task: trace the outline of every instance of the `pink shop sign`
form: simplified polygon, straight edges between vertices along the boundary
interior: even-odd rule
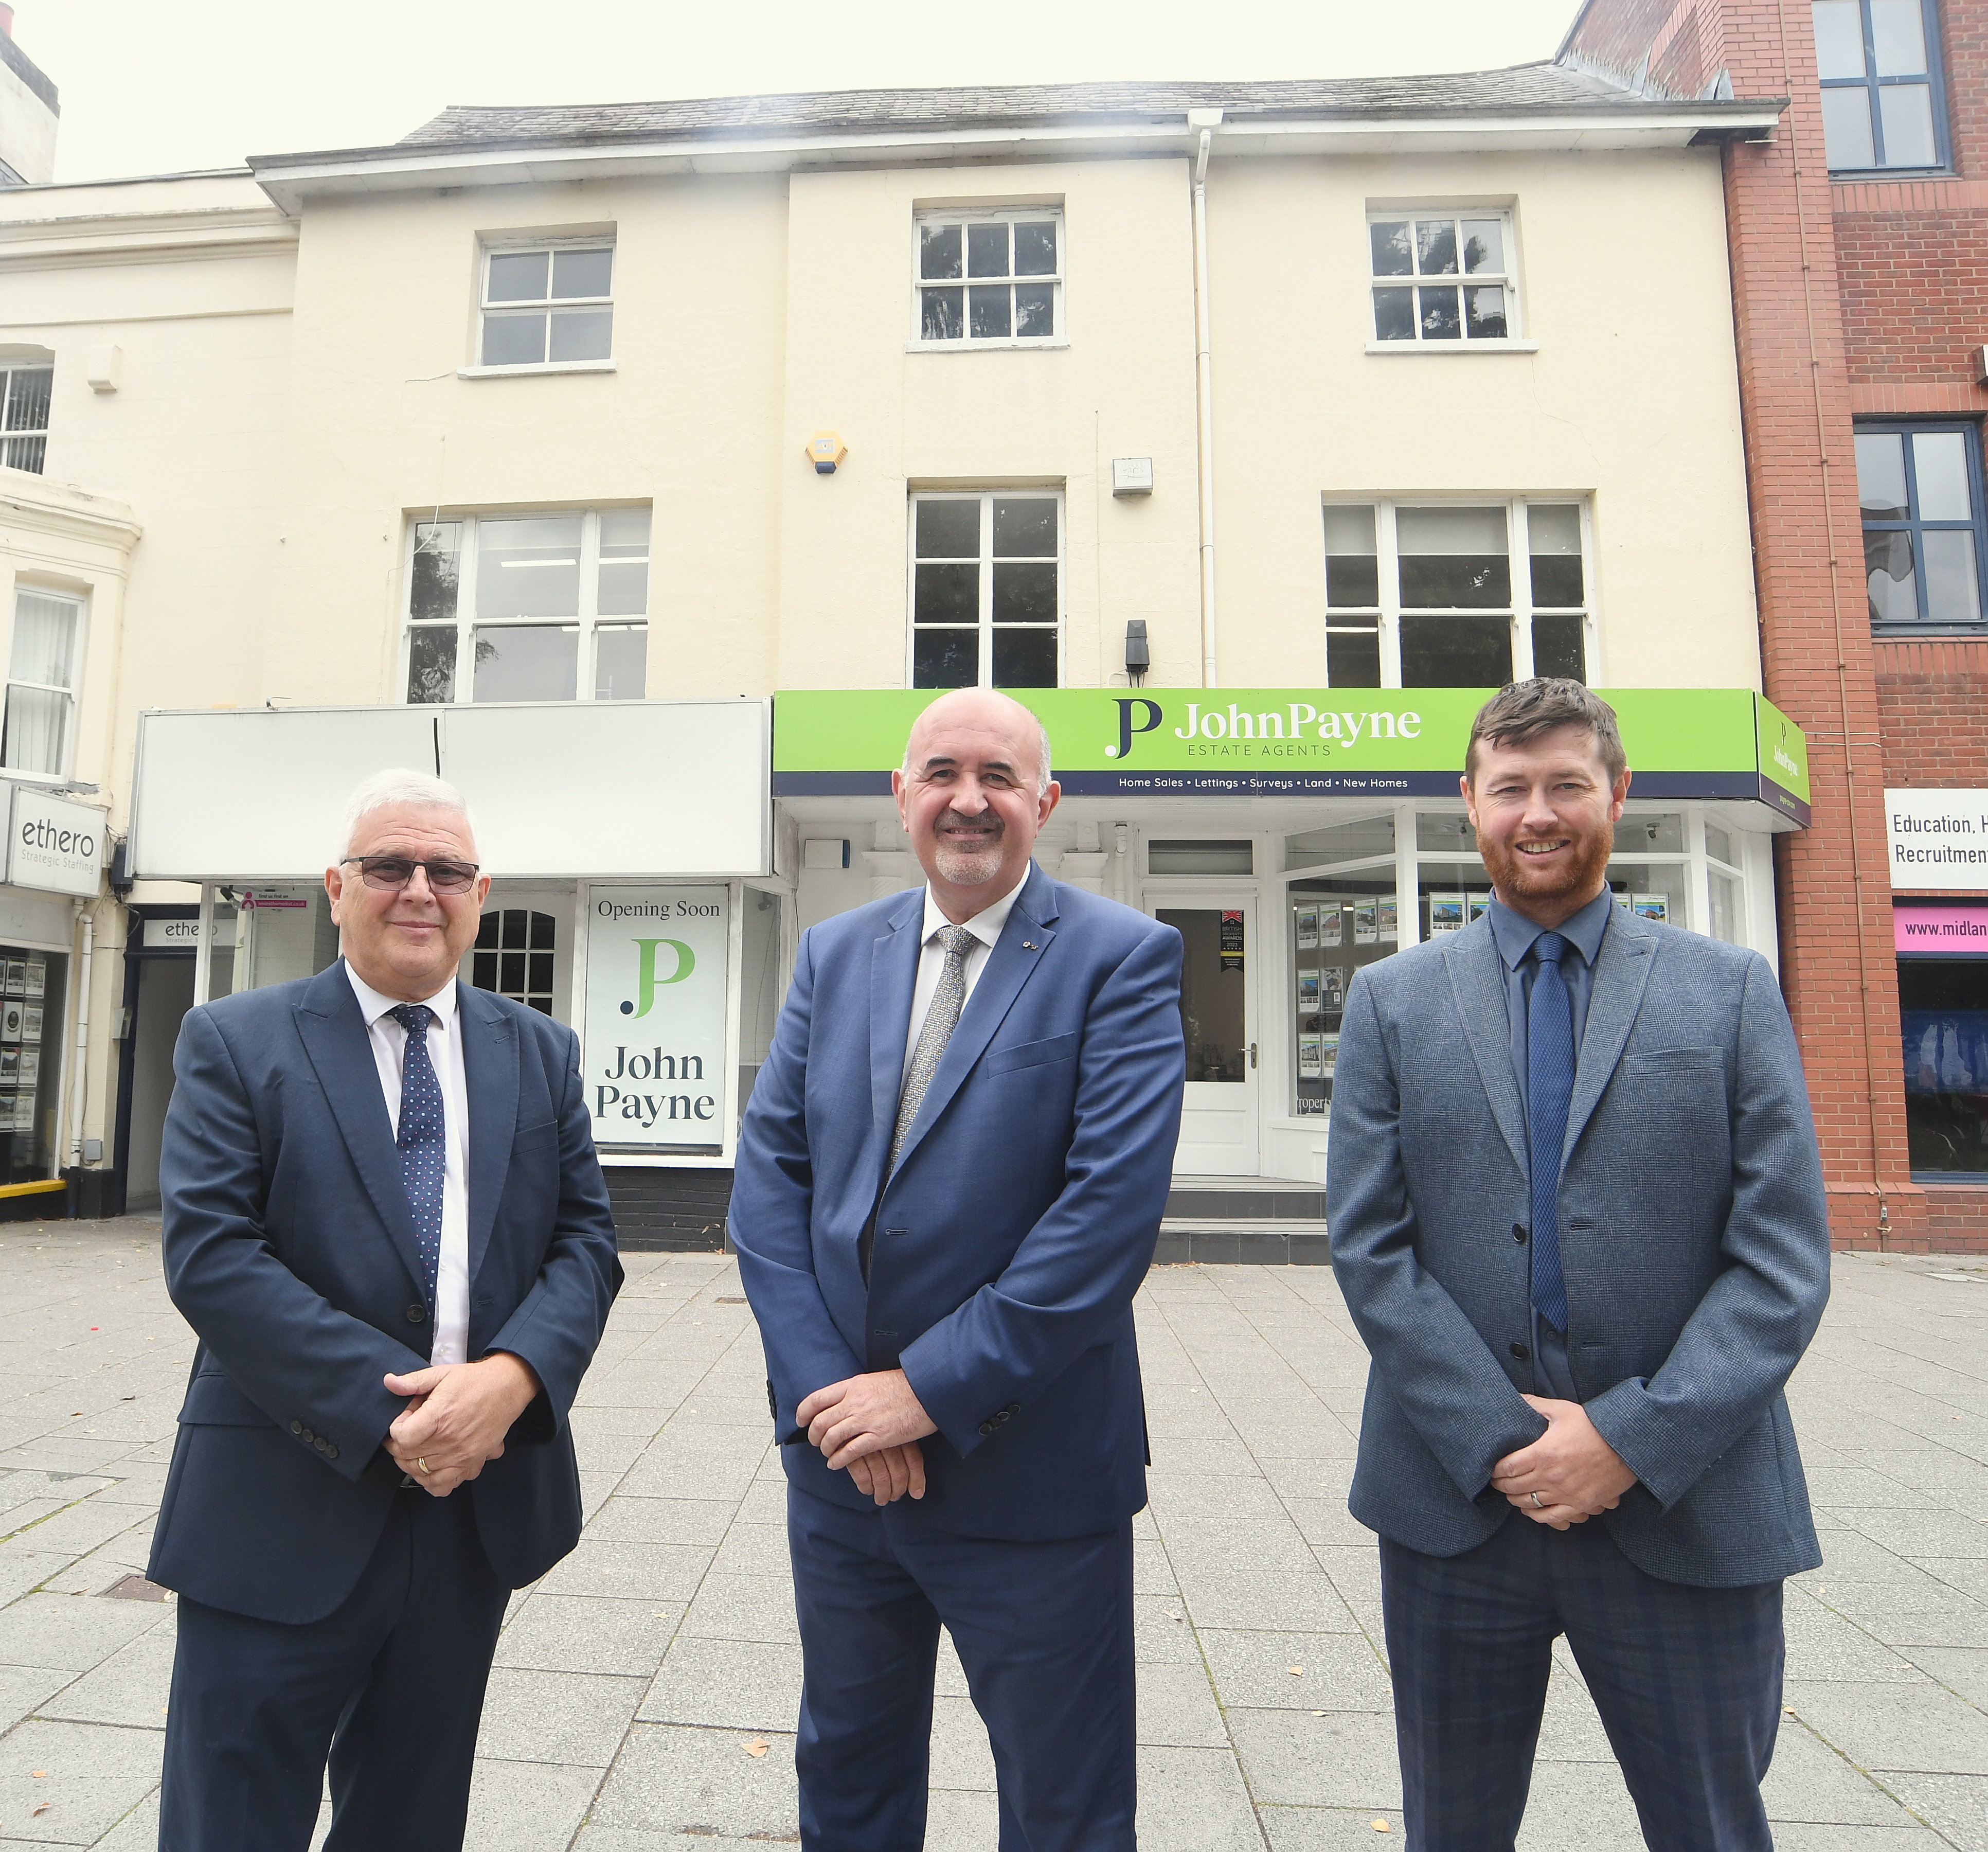
[[[1895,945],[1898,953],[1975,953],[1988,957],[1988,899],[1894,908]]]

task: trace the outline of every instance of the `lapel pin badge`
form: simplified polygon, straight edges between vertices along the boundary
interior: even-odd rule
[[[1032,950],[1039,949],[1035,942],[1025,940],[1023,943],[1023,949]]]

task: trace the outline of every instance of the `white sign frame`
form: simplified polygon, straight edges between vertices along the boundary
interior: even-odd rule
[[[99,895],[108,833],[108,815],[104,809],[57,797],[29,784],[15,784],[9,814],[9,843],[6,863],[8,881],[14,886],[89,899]],[[68,844],[77,837],[87,845],[71,848]]]
[[[1988,891],[1988,789],[1940,789],[1895,787],[1885,790],[1888,868],[1892,889],[1979,893]]]

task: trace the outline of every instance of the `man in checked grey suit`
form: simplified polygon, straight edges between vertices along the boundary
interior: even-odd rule
[[[1359,972],[1347,994],[1330,1129],[1328,1205],[1335,1270],[1371,1360],[1351,1510],[1378,1532],[1408,1844],[1415,1852],[1493,1852],[1513,1847],[1524,1807],[1556,1635],[1567,1635],[1618,1756],[1650,1846],[1667,1852],[1750,1852],[1772,1845],[1760,1793],[1780,1715],[1782,1579],[1821,1560],[1783,1388],[1817,1326],[1828,1290],[1828,1231],[1820,1163],[1795,1039],[1772,974],[1760,956],[1618,909],[1605,872],[1630,778],[1613,711],[1577,682],[1539,679],[1503,690],[1474,721],[1462,787],[1495,893],[1486,918]]]

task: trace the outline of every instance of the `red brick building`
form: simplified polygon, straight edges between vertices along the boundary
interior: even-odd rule
[[[1988,337],[1988,0],[1588,0],[1560,50],[1561,62],[1658,96],[1786,100],[1778,128],[1764,137],[1729,140],[1723,154],[1766,693],[1807,733],[1814,826],[1776,841],[1782,983],[1804,1049],[1839,1244],[1988,1251],[1988,516],[1983,452]]]

